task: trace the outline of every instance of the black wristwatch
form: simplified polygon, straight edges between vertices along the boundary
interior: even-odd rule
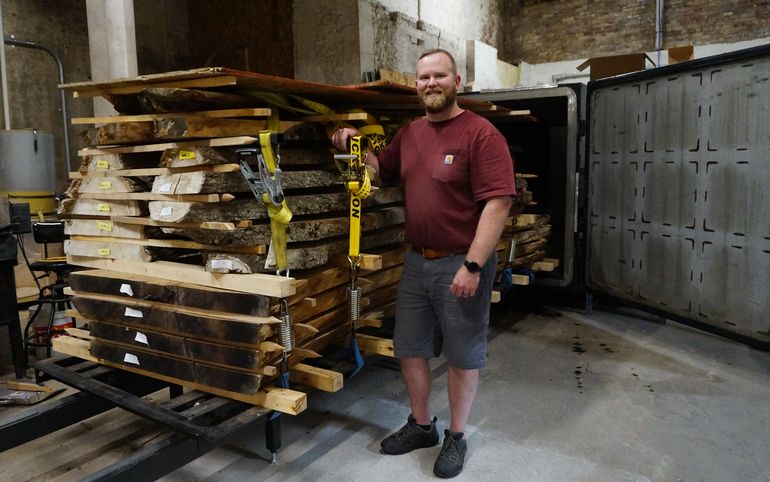
[[[481,271],[481,267],[478,263],[466,260],[464,261],[464,265],[469,272],[472,273],[478,273]]]

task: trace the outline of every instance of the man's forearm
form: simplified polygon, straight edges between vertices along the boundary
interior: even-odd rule
[[[501,196],[488,199],[481,215],[472,244],[467,255],[467,260],[476,262],[482,266],[494,249],[503,231],[511,206],[511,198],[508,196]]]

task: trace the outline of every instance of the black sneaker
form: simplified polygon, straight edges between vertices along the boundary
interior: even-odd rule
[[[445,429],[445,436],[442,448],[435,462],[433,471],[435,475],[441,478],[451,478],[457,476],[462,471],[467,450],[467,442],[463,437],[463,433],[453,433]]]
[[[426,430],[417,424],[415,419],[410,414],[406,425],[393,434],[382,440],[381,444],[381,448],[384,453],[392,455],[396,455],[405,454],[419,448],[425,448],[435,446],[439,442],[439,437],[436,425],[437,418],[434,417],[430,424],[430,428]]]

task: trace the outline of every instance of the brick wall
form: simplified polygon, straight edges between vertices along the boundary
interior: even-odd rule
[[[510,63],[523,59],[531,64],[596,56],[655,50],[655,0],[515,0],[502,3],[503,36],[500,58]],[[770,0],[664,0],[663,48],[691,44],[698,45],[744,41],[770,36]]]

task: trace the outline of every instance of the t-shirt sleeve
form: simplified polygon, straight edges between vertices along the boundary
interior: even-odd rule
[[[493,132],[482,134],[474,146],[471,167],[471,183],[475,201],[479,202],[497,196],[511,196],[516,194],[513,162],[506,139],[492,126]]]
[[[379,168],[379,176],[383,185],[400,185],[400,171],[401,163],[400,154],[401,148],[400,146],[403,135],[405,129],[401,128],[396,134],[386,148],[378,154]]]

